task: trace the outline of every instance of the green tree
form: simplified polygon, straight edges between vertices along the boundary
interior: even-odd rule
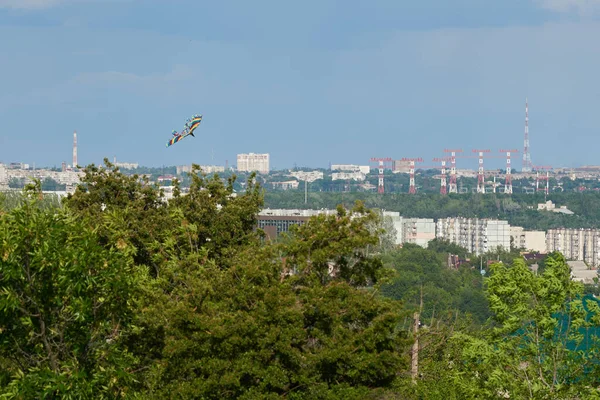
[[[236,208],[224,199],[221,210],[233,210],[231,218],[222,221],[192,203],[204,191],[201,186],[191,197],[182,196],[173,204],[174,210],[185,210],[182,215],[191,217],[173,233],[174,237],[190,235],[191,245],[182,240],[174,240],[165,247],[167,262],[160,277],[152,282],[146,303],[140,314],[140,325],[145,331],[140,336],[162,337],[149,344],[157,350],[148,370],[144,370],[139,380],[145,382],[145,392],[152,397],[255,398],[364,398],[375,390],[389,387],[400,371],[406,367],[405,340],[397,328],[401,315],[397,302],[378,297],[375,291],[355,288],[381,275],[381,262],[369,256],[366,247],[378,244],[378,239],[367,226],[374,216],[358,206],[354,211],[355,218],[341,210],[338,215],[327,218],[314,218],[283,242],[275,245],[249,239],[250,230],[238,230],[234,240],[226,233],[219,239],[220,231],[210,229],[225,222],[232,223],[231,229],[255,217],[256,207],[254,188],[239,198]],[[330,263],[341,267],[337,276],[326,278]],[[205,196],[202,204],[210,211],[212,196]],[[214,181],[213,195],[225,194]],[[141,347],[142,353],[148,353],[147,347]],[[191,218],[202,214],[205,218]],[[307,238],[316,239],[306,243]]]
[[[460,333],[455,335],[453,339],[462,352],[452,376],[458,384],[457,390],[465,399],[483,395],[487,398],[508,395],[512,398],[576,398],[585,394],[586,398],[599,398],[597,366],[598,348],[597,338],[600,321],[600,308],[596,300],[583,300],[581,285],[571,280],[569,267],[562,255],[555,253],[547,259],[544,274],[535,276],[528,268],[522,259],[515,260],[512,266],[498,263],[491,266],[492,274],[488,281],[488,296],[495,324],[485,335],[476,336]]]
[[[115,245],[108,239],[112,231],[120,231],[124,240],[135,248],[134,259],[136,264],[149,266],[153,274],[158,274],[162,258],[160,254],[160,248],[173,221],[168,214],[167,204],[164,199],[163,194],[156,185],[151,185],[147,178],[141,178],[136,175],[125,175],[105,158],[105,167],[97,167],[93,164],[83,169],[84,175],[74,194],[69,193],[63,201],[66,208],[93,227],[97,227],[97,221],[102,220],[107,215],[112,215],[109,225],[99,225],[97,231],[101,242],[109,246]]]
[[[27,188],[28,197],[24,204],[2,215],[0,220],[0,364],[5,371],[1,389],[6,398],[53,398],[62,397],[85,398],[113,398],[127,394],[133,378],[130,368],[133,359],[124,347],[123,340],[132,329],[133,307],[139,281],[144,280],[144,273],[134,266],[132,258],[133,249],[124,242],[117,240],[117,246],[106,248],[100,244],[94,230],[64,209],[44,210],[36,204],[41,195],[39,186]]]

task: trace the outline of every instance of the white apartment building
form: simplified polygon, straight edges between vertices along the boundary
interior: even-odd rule
[[[299,180],[304,181],[313,182],[316,180],[325,178],[324,177],[324,175],[322,171],[290,171],[290,176],[294,177]]]
[[[422,247],[427,247],[429,241],[435,239],[435,223],[433,219],[421,218],[405,218],[399,215],[399,212],[383,211],[383,217],[391,221],[396,231],[395,244],[409,243],[416,244]]]
[[[281,189],[285,190],[292,189],[298,189],[299,185],[299,182],[295,180],[291,180],[289,181],[275,182],[271,182],[272,187],[275,189]]]
[[[358,171],[354,172],[336,172],[332,173],[332,181],[339,180],[348,180],[363,181],[366,179],[366,175],[362,172]]]
[[[513,242],[513,246],[518,249],[522,249],[529,250],[541,253],[546,253],[546,231],[528,231],[521,227],[510,227],[511,235]]]
[[[435,239],[436,235],[436,225],[433,219],[425,218],[404,218],[402,239],[403,243],[407,243],[416,244],[422,247],[426,248],[431,240]]]
[[[369,174],[370,172],[370,166],[364,166],[349,164],[332,164],[331,167],[331,171],[357,172],[360,172],[364,174]]]
[[[226,171],[224,166],[211,165],[200,165],[201,171],[207,174],[217,173]],[[180,166],[176,166],[176,173],[177,175],[181,175],[185,173],[190,173],[192,170],[192,165],[182,165]]]
[[[270,169],[270,157],[269,153],[261,154],[250,153],[246,154],[237,154],[237,170],[241,172],[251,172],[256,171],[260,173],[268,174]]]
[[[561,228],[548,230],[546,237],[546,250],[549,252],[558,251],[562,253],[567,260],[579,261],[583,261],[590,266],[595,267],[599,266],[600,262],[600,229],[576,229]]]
[[[500,247],[506,250],[510,250],[510,239],[511,237],[510,226],[507,221],[497,220],[459,217],[457,218],[447,218],[439,219],[436,224],[436,237],[456,244],[467,249],[470,252],[480,255],[489,251],[492,251]]]

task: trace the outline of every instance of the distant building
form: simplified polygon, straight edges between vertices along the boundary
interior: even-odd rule
[[[398,160],[394,160],[393,162],[392,160],[392,172],[395,173],[409,173],[411,162],[409,161]]]
[[[571,270],[571,276],[572,280],[580,282],[586,284],[590,284],[594,283],[594,278],[598,278],[598,270],[589,268],[584,261],[568,261],[567,263]]]
[[[201,171],[207,174],[219,173],[225,171],[225,167],[223,166],[211,165],[199,165]],[[177,175],[181,175],[185,173],[190,173],[192,170],[192,165],[182,165],[180,166],[176,166],[176,173]]]
[[[270,169],[270,157],[269,153],[261,154],[250,153],[248,154],[237,154],[237,170],[241,172],[252,172],[254,171],[265,174],[268,174]]]
[[[561,206],[557,209],[556,206],[551,200],[549,200],[544,203],[539,203],[537,208],[539,212],[543,210],[566,214],[571,215],[575,214],[565,206]]]
[[[258,228],[263,229],[269,239],[274,239],[282,233],[289,231],[292,225],[301,225],[305,223],[313,216],[322,214],[329,215],[336,215],[338,211],[329,209],[315,210],[283,209],[265,209],[260,211],[257,217]]]
[[[331,167],[331,171],[357,172],[360,172],[366,175],[370,173],[370,166],[365,166],[349,164],[332,164]]]
[[[303,181],[314,182],[314,181],[319,179],[323,179],[324,175],[322,171],[290,171],[290,176],[294,177],[299,180]]]
[[[134,169],[138,168],[139,164],[137,163],[117,162],[116,157],[114,157],[113,161],[113,165],[114,165],[119,168],[124,169]]]
[[[166,175],[162,175],[157,178],[157,181],[160,183],[167,181],[171,181],[175,179],[176,177],[173,175],[168,174]]]
[[[511,237],[513,241],[513,246],[518,249],[523,249],[532,251],[540,253],[546,253],[546,231],[527,231],[523,228],[514,226],[515,227],[510,227]]]
[[[332,175],[332,179],[333,181],[338,180],[348,180],[363,181],[366,179],[366,175],[362,172],[360,171],[356,171],[354,172],[335,172],[330,175]]]
[[[595,267],[599,266],[600,262],[600,229],[576,229],[560,228],[558,229],[551,229],[547,231],[546,242],[547,252],[552,252],[557,251],[562,253],[567,260],[579,261],[583,261],[589,265]]]
[[[470,252],[479,255],[492,251],[500,247],[506,250],[510,250],[510,239],[511,237],[510,226],[507,221],[498,220],[458,217],[460,218],[447,218],[439,219],[436,224],[436,237],[456,244],[466,249]]]
[[[299,182],[295,180],[289,180],[291,181],[277,182],[271,182],[273,188],[276,189],[281,189],[285,190],[292,189],[297,189],[299,186]]]
[[[418,245],[425,248],[427,247],[428,243],[436,237],[436,225],[433,219],[425,218],[405,218],[403,222],[402,239],[402,243],[409,243]]]
[[[382,217],[392,223],[396,232],[395,243],[396,245],[407,243],[416,244],[422,247],[427,247],[428,243],[435,238],[435,223],[433,219],[425,218],[407,218],[400,216],[399,212],[387,211],[383,211]]]

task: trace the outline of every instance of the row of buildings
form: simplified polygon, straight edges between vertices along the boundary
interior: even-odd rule
[[[440,238],[455,243],[465,248],[471,253],[482,254],[500,247],[508,250],[511,246],[511,228],[507,221],[472,218],[447,218],[435,220],[431,218],[408,218],[401,216],[399,212],[383,211],[383,216],[389,226],[393,226],[394,241],[397,245],[405,243],[410,243],[426,247],[430,240]],[[310,217],[322,214],[327,215],[334,215],[337,211],[328,209],[316,210],[301,210],[265,209],[258,214],[258,227],[264,230],[268,237],[274,238],[284,232],[288,232],[291,225],[306,223]],[[539,249],[546,245],[534,242],[528,243]]]
[[[67,191],[72,191],[79,182],[81,177],[83,176],[83,172],[69,168],[58,171],[46,169],[33,169],[28,166],[30,165],[22,164],[18,165],[14,163],[8,165],[0,163],[0,189],[5,190],[9,188],[9,183],[13,180],[28,182],[32,181],[34,179],[38,179],[42,181],[46,179],[51,179],[62,185],[66,185]]]
[[[453,218],[443,218],[435,220],[431,218],[405,218],[397,212],[383,211],[383,216],[389,226],[393,226],[394,241],[397,245],[410,243],[426,247],[430,240],[437,238],[454,243],[477,255],[498,249],[510,250],[511,247],[539,253],[561,252],[568,260],[585,262],[589,267],[600,267],[600,229],[551,229],[547,231],[529,231],[517,226],[510,226],[508,221],[501,220],[457,217]],[[328,209],[314,210],[265,209],[258,214],[258,227],[264,230],[268,237],[273,238],[289,230],[291,225],[305,223],[310,217],[321,214],[334,215],[337,211]]]

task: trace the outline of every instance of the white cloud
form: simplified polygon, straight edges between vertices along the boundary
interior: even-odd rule
[[[575,12],[576,13],[583,16],[588,16],[600,12],[600,0],[533,0],[542,7],[551,11],[565,13]]]

